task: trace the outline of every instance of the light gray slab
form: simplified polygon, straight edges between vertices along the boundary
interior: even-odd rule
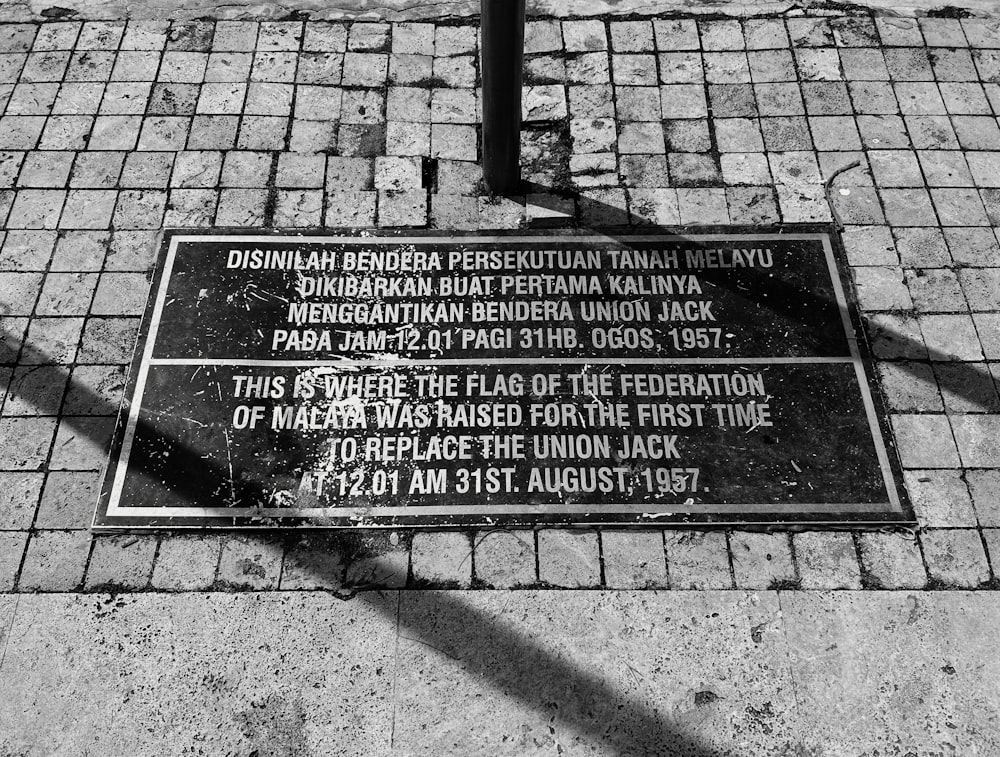
[[[796,730],[794,705],[776,596],[731,592],[431,592],[402,594],[393,755],[527,756],[532,755],[755,755],[778,754]]]
[[[1000,594],[989,592],[837,592],[831,593],[785,592],[780,599],[804,730],[800,737],[811,757],[955,754],[969,756],[1000,755]]]
[[[35,755],[250,755],[383,755],[388,753],[397,596],[369,594],[346,603],[323,593],[244,594],[102,595],[23,595],[0,675],[0,754]]]

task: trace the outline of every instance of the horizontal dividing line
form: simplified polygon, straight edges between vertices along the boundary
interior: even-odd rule
[[[310,518],[344,518],[362,520],[387,517],[408,516],[521,515],[568,514],[605,515],[650,513],[650,519],[673,517],[691,513],[802,513],[829,514],[869,512],[899,512],[888,502],[869,503],[789,503],[755,504],[679,503],[671,509],[652,504],[606,504],[579,505],[567,504],[535,505],[491,505],[345,508],[269,508],[117,507],[108,509],[107,517],[140,517],[267,518],[271,519]]]
[[[821,232],[811,233],[730,234],[722,233],[694,233],[690,234],[638,235],[558,235],[478,236],[472,235],[450,236],[369,236],[310,235],[306,236],[282,235],[269,236],[259,235],[175,235],[171,240],[180,243],[218,242],[222,243],[251,242],[264,244],[278,242],[292,242],[305,245],[330,244],[347,244],[360,246],[376,244],[444,245],[451,246],[465,242],[473,244],[530,244],[542,245],[552,242],[586,243],[591,242],[609,243],[648,242],[681,242],[691,240],[714,241],[800,241],[824,239],[827,235]]]
[[[487,367],[494,365],[516,365],[537,364],[552,365],[571,364],[622,365],[706,365],[831,364],[853,364],[856,358],[847,357],[781,358],[610,358],[493,358],[485,357],[468,359],[428,359],[424,360],[386,359],[360,360],[347,358],[334,360],[324,359],[283,360],[279,359],[214,359],[150,358],[148,365],[197,366],[278,367],[327,367],[368,366],[473,365]]]

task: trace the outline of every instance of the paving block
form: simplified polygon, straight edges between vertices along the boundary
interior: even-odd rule
[[[284,549],[280,541],[272,537],[253,534],[245,536],[228,534],[223,536],[217,578],[220,585],[237,589],[266,590],[277,588],[280,576]]]
[[[929,529],[922,532],[920,537],[927,569],[932,582],[942,588],[977,588],[990,580],[990,574],[983,542],[978,529]]]
[[[76,590],[82,582],[91,544],[90,532],[85,531],[34,531],[31,536],[17,588],[22,592],[41,591],[63,592]]]
[[[414,535],[411,551],[411,567],[413,580],[418,583],[429,584],[434,586],[467,587],[471,584],[473,563],[472,554],[472,543],[468,533],[442,531],[440,532],[419,532]]]
[[[399,533],[378,531],[356,535],[347,554],[347,564],[345,576],[345,584],[355,590],[396,589],[405,587],[409,570],[410,548],[412,539],[401,537]]]
[[[670,586],[673,589],[730,589],[733,585],[733,581],[725,532],[720,531],[666,531],[664,537]]]
[[[629,530],[602,530],[601,541],[605,580],[605,587],[609,589],[628,589],[667,588],[668,582],[663,534],[661,531]]]
[[[339,589],[343,587],[345,571],[344,549],[337,534],[309,534],[295,539],[286,549],[280,584],[281,590],[324,589]]]
[[[100,470],[107,460],[115,418],[111,417],[69,417],[65,416],[61,419],[50,461],[50,470]]]
[[[490,587],[498,589],[508,589],[532,585],[538,582],[536,571],[535,534],[529,530],[493,530],[495,531],[476,532],[473,537],[475,545],[475,576],[478,581]]]
[[[737,589],[771,590],[796,586],[798,579],[792,555],[790,535],[782,532],[769,533],[763,532],[734,531],[729,538],[729,544],[733,570]]]
[[[538,551],[539,581],[552,586],[567,588],[586,588],[600,586],[600,553],[597,533],[589,530],[545,529],[538,531]]]
[[[8,470],[39,470],[43,467],[55,429],[55,418],[5,418],[0,420],[0,438],[9,440],[14,439],[20,440],[17,445],[7,444],[0,451],[0,468]]]
[[[95,472],[71,472],[53,471],[47,478],[35,522],[36,528],[49,529],[88,529],[92,521],[97,500],[99,484],[99,474]]]
[[[943,415],[900,414],[891,416],[893,430],[902,463],[904,468],[954,468],[959,466],[958,454],[947,417]]]
[[[909,470],[904,472],[904,483],[919,524],[924,527],[956,527],[976,525],[976,514],[961,470]]]
[[[1000,470],[969,470],[965,474],[977,518],[980,525],[986,527],[1000,527]]]
[[[0,591],[6,592],[11,591],[14,587],[16,576],[21,563],[28,537],[28,531],[0,531]]]
[[[949,416],[962,462],[965,467],[992,468],[1000,467],[1000,415],[970,415]]]
[[[852,535],[844,532],[821,532],[814,531],[793,534],[793,543],[802,589],[861,589],[860,569]]]
[[[44,475],[38,472],[2,472],[0,476],[0,529],[29,529],[32,523],[42,487]]]
[[[151,535],[123,534],[121,535],[99,535],[94,537],[94,545],[87,571],[85,587],[89,590],[96,589],[115,591],[131,591],[144,589],[148,587],[153,570],[153,564],[159,537]]]
[[[186,591],[197,591],[209,589],[213,584],[218,566],[221,541],[221,535],[170,535],[161,538],[151,582],[153,587],[159,589]]]
[[[447,229],[476,229],[479,217],[477,198],[465,195],[449,194],[433,194],[431,198],[431,205],[430,220],[432,228]]]
[[[920,550],[915,537],[905,533],[882,533],[872,532],[858,534],[858,543],[864,574],[865,583],[868,588],[889,589],[923,589],[927,582],[927,577]]]

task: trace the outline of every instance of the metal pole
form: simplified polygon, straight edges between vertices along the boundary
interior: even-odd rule
[[[525,18],[525,0],[481,0],[482,28],[483,128],[483,167],[485,184],[490,192],[496,194],[513,194],[517,192],[520,182],[519,152],[520,142],[522,77]]]

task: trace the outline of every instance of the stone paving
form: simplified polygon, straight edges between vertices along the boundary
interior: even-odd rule
[[[134,594],[116,596],[76,594],[0,595],[0,628],[11,626],[0,665],[0,753],[7,755],[237,755],[241,757],[471,755],[479,757],[565,755],[685,757],[885,757],[889,755],[994,755],[1000,752],[1000,705],[996,683],[1000,675],[1000,607],[989,592],[538,591],[376,591],[346,603],[327,592]]]
[[[0,592],[260,590],[488,587],[731,589],[983,589],[997,586],[1000,563],[1000,26],[990,18],[904,18],[858,13],[741,19],[641,18],[537,19],[528,23],[523,145],[524,196],[497,199],[483,194],[479,158],[477,30],[472,19],[430,23],[279,21],[0,23],[0,471]],[[621,530],[255,535],[150,534],[91,536],[88,526],[162,227],[392,227],[494,229],[524,226],[755,224],[834,220],[844,224],[844,242],[874,351],[910,498],[920,525],[916,532]]]

